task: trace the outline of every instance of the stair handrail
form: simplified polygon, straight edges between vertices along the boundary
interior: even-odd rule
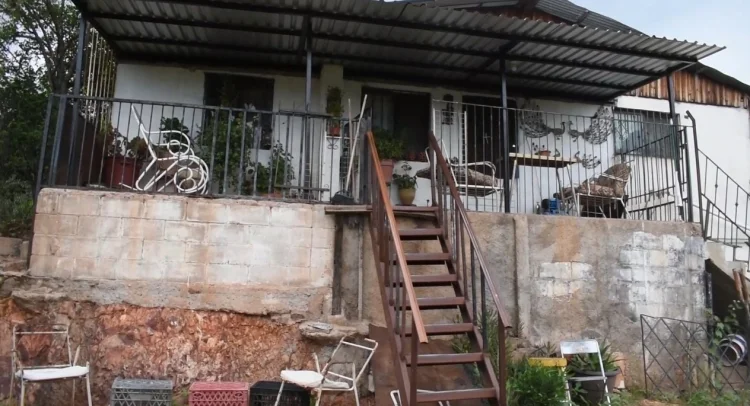
[[[485,354],[486,364],[491,365],[497,372],[493,370],[488,376],[496,390],[496,397],[501,405],[505,405],[507,376],[506,331],[512,327],[509,316],[501,302],[480,247],[479,241],[473,229],[457,187],[452,171],[447,162],[434,133],[429,132],[431,189],[433,206],[437,206],[439,223],[443,229],[443,234],[446,245],[452,245],[453,264],[459,280],[458,285],[466,299],[471,298],[471,307],[465,309],[475,327],[480,327],[481,337],[477,337],[480,347]],[[488,290],[498,320],[497,333],[497,358],[488,357],[491,353],[491,332],[495,328],[489,325],[489,315],[492,310],[485,299]],[[445,190],[446,184],[454,210],[448,210],[448,202]],[[468,236],[469,250],[469,265],[466,260],[466,243],[464,235]],[[479,297],[477,301],[477,282],[479,282]],[[475,270],[478,262],[479,275]],[[471,296],[469,296],[469,286],[471,286]],[[469,270],[472,275],[469,283]],[[477,309],[478,301],[481,308]]]
[[[477,238],[467,214],[459,193],[451,171],[444,156],[437,140],[433,132],[430,132],[429,139],[429,143],[431,151],[435,158],[429,162],[435,162],[443,174],[448,185],[450,193],[458,213],[464,222],[467,235],[478,253],[477,258],[481,271],[488,282],[488,289],[495,305],[499,320],[505,329],[511,328],[510,320],[507,312],[501,302],[496,289],[491,281],[493,280],[488,272],[488,267],[483,255]],[[431,168],[433,202],[437,201],[436,192],[437,183],[435,177],[435,168]]]
[[[378,198],[378,202],[373,200],[371,203],[373,207],[371,215],[374,221],[377,216],[376,212],[379,205],[383,208],[390,236],[393,240],[395,248],[395,253],[400,272],[409,302],[411,304],[412,320],[419,342],[427,344],[428,340],[423,320],[419,307],[411,276],[406,261],[405,254],[402,247],[395,216],[381,166],[379,165],[380,159],[377,150],[372,131],[367,131],[366,136],[371,162],[370,170],[373,170],[376,180],[376,190],[373,191],[373,198]],[[382,251],[382,241],[378,246]],[[378,238],[382,240],[383,236],[378,234]],[[377,227],[373,223],[372,227]]]

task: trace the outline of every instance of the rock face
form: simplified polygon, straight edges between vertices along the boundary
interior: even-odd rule
[[[19,323],[38,325],[57,323],[70,324],[73,353],[77,345],[81,346],[79,365],[89,361],[92,369],[92,389],[96,404],[105,404],[108,400],[110,388],[115,377],[167,378],[174,381],[176,395],[185,392],[190,383],[197,380],[214,381],[228,381],[235,380],[252,383],[259,380],[278,380],[280,370],[287,368],[314,368],[312,353],[325,352],[319,344],[303,339],[297,324],[276,321],[268,317],[251,316],[233,313],[138,307],[126,305],[99,305],[69,301],[39,302],[32,308],[11,299],[2,299],[0,303],[0,399],[8,394],[12,325]],[[27,397],[27,404],[46,405],[53,399],[70,399],[71,382],[35,385]],[[22,356],[39,359],[59,359],[63,349],[43,340],[25,341],[21,349]],[[76,399],[85,396],[83,385],[78,384]]]

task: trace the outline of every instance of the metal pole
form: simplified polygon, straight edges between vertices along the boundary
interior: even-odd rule
[[[305,39],[306,45],[306,72],[305,95],[305,113],[309,114],[311,109],[312,89],[312,46],[309,33]],[[311,136],[309,115],[306,115],[304,121],[303,135],[305,146],[305,165],[308,165],[304,170],[304,177],[303,184],[305,188],[310,187],[311,169]]]
[[[672,124],[675,125],[677,124],[677,118],[675,110],[675,98],[674,79],[672,73],[667,77],[668,85],[668,98],[669,102],[670,116],[672,120]]]
[[[700,158],[698,144],[697,128],[695,119],[691,113],[688,111],[686,112],[687,118],[691,120],[693,132],[693,138],[696,163],[696,177],[698,197],[699,219],[704,239],[707,237],[707,228],[705,223],[704,225],[703,197],[703,193],[701,181],[701,177]]]
[[[76,58],[74,86],[73,94],[76,96],[80,96],[83,64],[85,50],[86,34],[86,21],[82,15],[79,19],[79,28]],[[54,89],[57,91],[63,92],[64,89]]]
[[[501,95],[502,113],[501,134],[502,138],[503,170],[503,186],[504,210],[506,213],[510,213],[511,196],[510,194],[511,176],[511,169],[509,153],[510,149],[509,134],[508,117],[507,86],[506,61],[504,57],[500,59],[501,81]]]

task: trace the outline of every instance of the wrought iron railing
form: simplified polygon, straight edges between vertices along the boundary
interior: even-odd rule
[[[643,360],[645,377],[645,389],[650,394],[662,395],[689,394],[696,392],[712,393],[726,393],[747,391],[750,386],[750,375],[748,367],[748,352],[747,341],[750,337],[744,329],[737,324],[730,327],[726,324],[704,323],[641,315]]]
[[[509,317],[500,299],[492,277],[491,270],[486,263],[449,166],[445,159],[439,142],[431,132],[430,137],[430,171],[432,179],[432,200],[438,208],[438,219],[443,228],[443,236],[452,254],[452,263],[458,276],[459,289],[467,301],[467,309],[470,320],[481,332],[480,347],[490,358],[497,375],[490,375],[489,379],[496,379],[492,386],[499,388],[499,400],[502,404],[506,398],[507,367],[506,362],[506,331],[512,327]],[[490,325],[491,320],[496,320],[497,325]]]
[[[505,110],[498,106],[433,101],[433,126],[435,134],[456,179],[457,187],[467,209],[474,211],[500,211],[520,213],[563,214],[590,216],[625,217],[643,219],[666,221],[683,220],[682,209],[689,198],[685,176],[686,137],[692,127],[671,124],[668,114],[614,108],[602,105],[592,116],[543,112],[538,106],[526,105]],[[612,200],[601,199],[590,206],[570,197],[574,191],[590,190],[587,185],[605,183],[621,201],[619,206]],[[615,170],[614,165],[624,163],[629,169],[626,180],[613,185],[606,182],[607,176]],[[506,157],[501,129],[504,111],[508,119],[509,150]],[[506,208],[505,198],[510,201]]]
[[[427,335],[401,241],[385,178],[382,171],[373,133],[368,131],[363,143],[362,165],[364,174],[369,180],[364,199],[371,207],[370,223],[373,239],[373,250],[376,254],[376,263],[385,312],[390,331],[396,332],[396,336],[391,335],[391,347],[397,355],[399,365],[395,367],[400,393],[407,394],[407,404],[416,406],[417,388],[417,379],[419,344],[428,342]],[[407,348],[407,340],[411,340],[410,355],[411,364],[408,370],[406,366]],[[411,337],[406,333],[411,330]]]
[[[750,221],[750,193],[703,151],[698,146],[697,133],[694,139],[695,162],[697,178],[695,182],[698,197],[693,205],[693,211],[697,211],[697,218],[702,226],[703,234],[707,240],[722,244],[731,250],[731,259],[735,261],[750,262],[750,230],[748,230],[748,221]],[[695,124],[695,119],[689,111],[686,116]]]
[[[46,186],[119,189],[159,193],[194,193],[224,196],[249,196],[308,201],[329,201],[332,187],[338,188],[338,146],[341,142],[342,123],[325,116],[288,111],[275,112],[233,108],[66,95],[52,95],[49,102],[42,145],[37,189]]]

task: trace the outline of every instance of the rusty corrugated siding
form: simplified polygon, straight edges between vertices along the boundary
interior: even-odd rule
[[[748,108],[750,96],[728,86],[714,81],[697,73],[693,73],[688,71],[681,71],[674,74],[675,90],[675,97],[676,101],[720,106]],[[668,99],[667,78],[662,78],[629,93],[632,96],[663,99]]]

